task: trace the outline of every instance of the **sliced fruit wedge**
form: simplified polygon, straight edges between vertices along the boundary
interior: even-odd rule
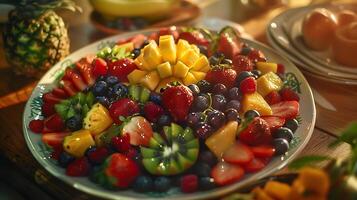
[[[269,127],[271,132],[272,132],[281,127],[285,124],[285,118],[276,116],[262,116],[261,118],[265,120],[267,123]]]
[[[230,163],[224,162],[218,162],[214,167],[211,172],[211,176],[213,177],[214,181],[216,184],[221,186],[230,184],[239,180],[244,176],[244,169],[238,165],[228,164]]]
[[[249,147],[241,143],[238,143],[238,142],[234,144],[226,151],[225,151],[223,155],[223,159],[227,162],[234,164],[239,164],[243,165],[249,163],[255,157]]]
[[[271,106],[272,112],[274,116],[278,116],[287,119],[285,120],[291,119],[295,119],[299,112],[299,102],[295,101],[282,101],[282,102],[275,104]]]
[[[131,118],[129,122],[125,123],[122,130],[122,134],[129,134],[130,136],[130,144],[132,145],[139,146],[148,146],[153,135],[153,131],[149,121],[144,118],[145,117],[140,116],[136,116]]]

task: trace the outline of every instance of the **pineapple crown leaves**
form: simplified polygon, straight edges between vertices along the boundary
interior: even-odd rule
[[[77,6],[74,1],[70,0],[23,0],[17,5],[16,5],[18,10],[24,15],[28,14],[37,16],[42,14],[46,12],[47,11],[59,8],[66,9],[74,12],[79,11],[77,12],[82,12],[82,11],[81,7]]]

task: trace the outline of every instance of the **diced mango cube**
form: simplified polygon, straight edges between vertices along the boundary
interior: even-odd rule
[[[188,68],[183,62],[180,61],[179,60],[173,68],[173,75],[178,78],[182,78],[186,77],[187,74],[189,70],[189,66]]]
[[[198,71],[190,71],[196,79],[198,81],[203,80],[205,78],[206,74],[206,73]]]
[[[172,35],[166,35],[164,36],[160,36],[159,43],[159,47],[162,57],[163,61],[167,61],[171,63],[175,63],[176,61],[176,47],[174,39]]]
[[[291,191],[291,187],[288,184],[275,181],[269,181],[265,184],[264,189],[264,190],[267,194],[275,199],[283,200],[285,199],[289,199],[289,195]]]
[[[273,91],[279,91],[283,85],[283,83],[279,76],[273,72],[268,72],[257,79],[257,90],[263,97]]]
[[[128,79],[131,84],[136,84],[140,82],[141,82],[141,81],[147,73],[148,72],[144,71],[141,70],[136,69],[129,74],[128,75],[127,77]]]
[[[166,78],[172,76],[172,67],[169,62],[165,62],[157,66],[157,69],[159,74],[161,78]]]
[[[185,78],[183,78],[184,85],[188,85],[193,84],[197,82],[198,82],[194,75],[190,72],[188,72]]]
[[[183,82],[179,79],[174,77],[169,77],[171,78],[162,79],[161,82],[160,82],[155,90],[155,91],[159,93],[162,87],[163,88],[167,87],[168,84],[172,82],[178,82],[182,83]]]
[[[192,44],[191,47],[197,54],[200,54],[200,50],[196,45]]]
[[[199,56],[200,55],[196,53],[193,49],[190,49],[188,50],[180,57],[177,59],[179,60],[185,64],[189,67],[191,68],[196,61],[198,60]]]
[[[125,48],[126,52],[130,52],[134,50],[134,44],[133,42],[129,42],[127,43],[122,44],[118,45],[115,45],[113,48],[113,49],[118,48],[118,49],[123,48]]]
[[[207,73],[207,72],[211,70],[211,69],[210,65],[208,65],[204,67],[199,70],[206,73]]]
[[[206,67],[209,66],[209,62],[206,56],[200,56],[192,66],[192,70],[198,71],[202,71],[200,70]]]
[[[134,62],[138,68],[145,71],[147,70],[146,66],[144,66],[144,61],[143,54],[140,54],[134,61]]]
[[[162,56],[158,47],[155,41],[151,41],[143,50],[143,65],[149,70],[154,70],[158,64],[159,65],[162,61]]]
[[[181,57],[187,50],[191,49],[191,47],[189,43],[185,40],[180,39],[177,44],[176,46],[177,52],[177,58]]]
[[[261,71],[262,73],[263,74],[267,74],[265,73],[272,72],[277,73],[277,71],[278,65],[276,63],[266,62],[257,62],[256,65],[257,69]]]
[[[272,115],[272,110],[271,108],[261,95],[257,92],[255,92],[250,94],[246,94],[243,96],[242,105],[242,112],[244,113],[249,110],[254,110],[258,111],[261,116],[270,115]]]
[[[153,71],[149,72],[141,81],[141,84],[144,84],[142,85],[148,88],[152,91],[156,88],[160,81],[160,79],[159,75],[157,71]]]

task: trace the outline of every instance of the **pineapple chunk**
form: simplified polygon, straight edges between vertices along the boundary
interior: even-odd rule
[[[147,70],[154,70],[158,64],[159,65],[162,61],[162,56],[158,47],[155,41],[151,41],[143,50],[143,64]]]
[[[166,78],[172,76],[172,68],[169,62],[164,62],[166,63],[163,63],[157,66],[157,69],[159,74],[161,78]]]
[[[263,116],[268,115],[272,115],[272,110],[271,108],[261,95],[257,92],[256,92],[249,94],[245,94],[242,101],[242,112],[244,113],[249,110],[255,110],[259,112],[259,114]]]
[[[206,74],[207,73],[196,71],[190,71],[196,79],[198,81],[203,80],[205,78]]]
[[[172,82],[178,82],[182,83],[183,82],[179,79],[174,77],[168,77],[170,78],[162,79],[161,81],[158,85],[156,89],[154,90],[159,93],[160,93],[161,88],[164,88],[168,86],[166,85]]]
[[[179,60],[173,68],[173,75],[178,78],[185,78],[189,70],[189,66],[188,68],[183,62],[180,61]]]
[[[152,71],[146,75],[141,81],[141,84],[144,84],[142,85],[148,88],[152,91],[156,88],[160,81],[160,79],[159,75],[157,71]]]
[[[263,75],[269,72],[272,72],[277,73],[277,71],[278,65],[276,63],[262,62],[258,62],[256,63],[257,69],[261,71]]]
[[[163,61],[167,61],[171,63],[175,63],[176,61],[176,47],[174,39],[172,35],[166,35],[164,36],[160,36],[159,43],[159,47],[162,57]]]
[[[96,135],[101,133],[105,130],[110,126],[111,126],[113,122],[111,117],[110,116],[109,112],[106,107],[99,103],[95,103],[86,115],[84,119],[83,120],[83,127],[84,129],[90,131],[91,135]]]
[[[206,67],[209,66],[209,62],[206,56],[200,56],[192,66],[192,70],[198,71],[202,71],[200,70]]]
[[[236,134],[238,127],[238,122],[234,121],[230,121],[215,132],[209,137],[206,139],[205,143],[212,153],[213,152],[216,156],[217,158],[221,158],[224,152],[231,146],[236,142]]]
[[[127,77],[129,81],[131,84],[135,84],[139,83],[142,79],[147,73],[148,72],[144,71],[141,70],[136,69],[129,74],[128,75]]]
[[[184,79],[183,78],[184,85],[188,85],[193,84],[197,82],[198,82],[194,75],[190,72],[189,71]]]
[[[118,45],[115,45],[113,49],[116,48],[120,49],[121,48],[125,48],[126,52],[130,52],[134,50],[134,44],[133,42],[130,42],[122,44]]]
[[[259,78],[257,80],[257,90],[263,97],[273,91],[279,91],[281,88],[283,84],[283,83],[279,76],[273,72],[268,72],[268,73],[263,75]]]
[[[65,137],[63,143],[63,147],[64,151],[77,158],[78,158],[82,157],[85,153],[86,150],[91,146],[95,145],[95,141],[94,141],[90,131],[82,129],[77,131],[76,131],[69,135]]]
[[[190,49],[191,49],[191,47],[189,43],[185,40],[180,39],[177,44],[176,46],[177,52],[177,58],[181,57],[184,53]]]
[[[187,50],[180,58],[179,56],[179,60],[185,64],[189,67],[191,68],[196,61],[198,60],[199,56],[200,55],[196,53],[193,49],[191,49]]]

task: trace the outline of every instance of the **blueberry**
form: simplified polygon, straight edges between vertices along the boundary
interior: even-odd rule
[[[110,103],[110,102],[107,97],[103,96],[97,96],[96,99],[99,103],[106,107],[109,107]]]
[[[88,155],[96,151],[97,147],[96,149],[96,146],[90,146],[85,152],[85,156],[89,157],[88,156]]]
[[[115,84],[112,88],[112,92],[115,97],[117,97],[121,98],[127,96],[128,92],[128,89],[124,84],[119,83]]]
[[[69,164],[76,159],[74,157],[70,155],[66,152],[63,151],[60,155],[58,160],[58,164],[62,167],[64,167],[64,168],[68,166],[68,164]]]
[[[285,122],[284,127],[287,127],[288,128],[294,133],[297,129],[299,125],[298,121],[295,119],[291,119],[289,120],[288,120]]]
[[[201,54],[202,54],[206,56],[208,55],[208,51],[206,46],[202,45],[197,45],[197,46],[199,49]]]
[[[159,192],[164,192],[168,190],[171,186],[171,182],[170,179],[164,176],[159,176],[161,177],[157,177],[154,181],[154,189]]]
[[[139,176],[135,181],[133,187],[134,190],[140,192],[147,192],[151,190],[152,190],[153,186],[153,181],[151,177],[147,176]]]
[[[219,58],[215,56],[211,56],[209,59],[210,66],[211,65],[218,65],[219,63]]]
[[[162,127],[165,126],[169,125],[171,122],[171,117],[168,115],[164,114],[160,116],[157,123],[158,123],[158,125]]]
[[[287,140],[282,138],[277,138],[273,140],[273,145],[275,148],[275,153],[276,155],[280,155],[284,154],[288,151],[289,147],[289,144]]]
[[[196,84],[190,84],[192,85],[188,85],[188,87],[192,92],[194,96],[196,96],[200,93],[200,89],[199,88]]]
[[[156,104],[160,105],[162,100],[161,97],[161,95],[155,92],[151,92],[150,95],[150,99],[148,99]]]
[[[81,129],[82,127],[82,117],[79,115],[75,115],[67,119],[65,123],[67,128],[71,131],[76,131]]]
[[[133,57],[133,59],[137,58],[140,54],[141,53],[141,49],[137,48],[135,48],[131,53]]]
[[[260,115],[258,111],[254,110],[249,110],[244,113],[244,118],[248,119],[252,119],[256,117],[259,117]]]
[[[261,75],[261,71],[259,70],[252,70],[251,72],[255,77],[256,79],[260,77]]]
[[[96,96],[105,96],[107,92],[108,84],[104,81],[99,81],[95,83],[92,89],[93,94]]]
[[[223,59],[221,63],[223,64],[232,65],[232,63],[233,65],[232,60],[228,59]]]
[[[105,79],[105,83],[106,82],[108,86],[112,86],[119,82],[119,79],[115,76],[109,76]]]
[[[236,82],[237,87],[239,87],[241,82],[242,81],[248,77],[254,76],[253,75],[251,72],[247,71],[243,71],[239,73],[237,77]]]
[[[250,53],[251,49],[250,47],[243,47],[240,53],[242,55],[248,55]]]
[[[204,80],[201,80],[197,82],[197,86],[199,87],[200,91],[201,92],[205,93],[209,92],[212,86],[208,81]]]
[[[217,159],[214,154],[210,151],[204,151],[200,153],[199,156],[198,160],[201,162],[208,164],[210,166],[212,166],[216,164],[217,160]]]
[[[276,138],[281,138],[286,139],[290,144],[290,140],[291,141],[293,137],[293,133],[289,128],[285,127],[280,127],[282,128],[279,128],[274,132],[273,137]]]
[[[107,76],[101,75],[96,79],[96,82],[103,81],[105,81],[106,77]]]
[[[200,177],[199,180],[199,187],[203,190],[209,190],[214,188],[215,187],[215,183],[213,179],[214,178],[208,177]]]
[[[211,168],[209,164],[201,162],[197,163],[194,167],[194,171],[197,176],[204,177],[210,176],[211,170]]]

